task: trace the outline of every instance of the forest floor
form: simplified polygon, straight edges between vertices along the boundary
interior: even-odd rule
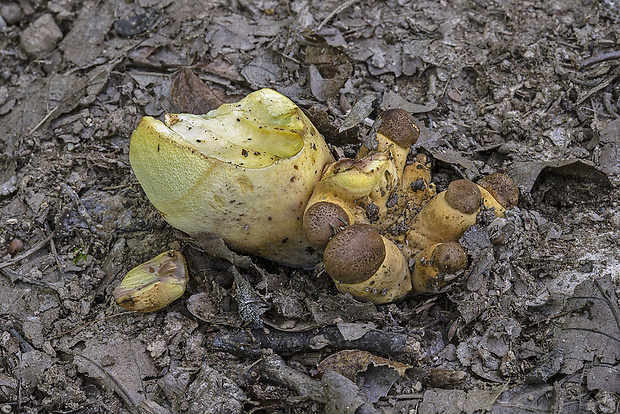
[[[17,0],[0,3],[0,410],[4,413],[93,413],[122,412],[255,413],[372,412],[395,413],[617,413],[620,409],[620,190],[620,3],[616,0],[461,0],[451,1],[217,0],[206,2],[159,0],[118,1]],[[243,304],[226,261],[213,258],[169,226],[147,200],[129,165],[129,136],[142,116],[184,111],[202,113],[262,87],[271,87],[291,98],[307,112],[336,155],[354,156],[368,123],[383,109],[400,107],[414,114],[423,132],[412,152],[426,152],[434,161],[433,180],[440,191],[457,178],[477,179],[499,170],[512,176],[521,190],[519,205],[506,217],[514,230],[503,244],[479,246],[465,240],[472,263],[464,278],[439,295],[411,297],[401,303],[376,306],[340,294],[325,274],[284,267],[256,257],[239,273],[267,308],[262,329],[249,329],[238,313]],[[111,293],[128,270],[170,248],[182,251],[188,261],[190,281],[184,296],[165,309],[149,314],[127,312],[117,306]],[[332,354],[366,362],[342,377],[317,376],[317,364]],[[351,129],[339,132],[351,109],[360,111]]]

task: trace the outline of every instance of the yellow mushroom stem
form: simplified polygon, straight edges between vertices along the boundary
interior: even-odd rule
[[[456,242],[445,242],[431,245],[424,249],[415,256],[415,262],[412,273],[412,282],[415,293],[436,293],[446,284],[448,275],[452,275],[458,271],[466,268],[468,263],[467,256],[462,246]]]
[[[372,149],[362,147],[358,153],[358,158],[365,157],[369,152],[374,151],[386,153],[390,154],[395,164],[396,169],[401,175],[406,164],[408,153],[412,145],[416,143],[420,134],[420,130],[411,114],[403,109],[390,109],[381,113],[377,119],[375,129],[376,133],[375,136],[377,147]]]
[[[481,201],[481,193],[478,186],[470,180],[458,180],[450,183],[448,189],[438,194],[429,201],[417,215],[407,235],[407,245],[404,249],[406,255],[411,256],[432,244],[440,242],[457,241],[468,228],[475,224]]]
[[[480,188],[485,207],[495,209],[496,216],[500,217],[504,217],[505,211],[517,205],[519,196],[519,191],[514,181],[508,175],[501,173],[494,173],[479,180],[477,184]]]
[[[431,183],[431,162],[427,155],[420,153],[416,157],[413,163],[406,165],[404,169],[401,185],[401,190],[406,194],[405,199],[412,203],[411,207],[420,207],[431,198],[436,195],[435,183]]]
[[[355,160],[346,158],[339,160],[328,167],[325,171],[322,178],[316,185],[306,208],[306,215],[314,204],[321,202],[329,202],[339,205],[346,213],[350,222],[368,222],[366,211],[366,207],[371,204],[377,205],[381,213],[385,212],[387,200],[397,186],[398,178],[393,162],[385,153],[373,153],[364,158]]]
[[[350,294],[358,300],[381,304],[397,301],[407,295],[412,289],[410,273],[406,259],[396,245],[379,234],[376,228],[367,224],[353,224],[336,233],[329,242],[324,253],[324,262],[326,271],[334,281],[339,291]]]

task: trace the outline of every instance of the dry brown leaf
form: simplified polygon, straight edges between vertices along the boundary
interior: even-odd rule
[[[208,86],[196,75],[188,68],[183,68],[172,76],[171,95],[173,103],[179,112],[195,114],[204,114],[213,109],[218,107],[225,102],[225,94],[221,91]]]
[[[318,375],[322,376],[325,371],[332,370],[339,373],[349,379],[355,381],[357,373],[362,372],[367,370],[371,363],[376,367],[383,366],[387,366],[395,370],[400,376],[404,375],[407,369],[412,367],[406,364],[380,357],[366,351],[354,350],[344,350],[329,356],[319,363],[317,369]]]

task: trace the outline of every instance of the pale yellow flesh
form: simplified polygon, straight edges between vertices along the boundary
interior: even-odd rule
[[[266,125],[267,134],[262,132],[263,128],[253,128],[257,134],[252,136],[226,137],[229,144],[237,147],[227,152],[218,144],[196,146],[197,135],[192,135],[189,141],[159,121],[149,117],[143,118],[130,140],[130,162],[135,174],[149,199],[171,225],[189,234],[209,233],[222,237],[231,248],[243,253],[252,253],[283,264],[299,267],[311,267],[319,261],[319,253],[312,249],[303,235],[302,218],[307,201],[326,164],[334,161],[322,137],[303,113],[287,98],[272,90],[261,90],[249,95],[241,101],[254,101],[243,105],[256,113],[267,103],[269,107],[260,119],[273,120],[273,125]],[[230,113],[229,123],[236,124],[239,114],[229,108],[211,117],[220,124],[225,121],[223,113]],[[251,141],[264,141],[253,148],[262,154],[248,153],[248,157],[236,151]],[[216,131],[204,135],[205,141],[223,131]],[[301,138],[303,145],[299,150],[296,137]],[[282,128],[281,134],[276,134],[277,128]],[[271,156],[273,161],[265,162]]]
[[[129,310],[140,312],[151,312],[165,307],[183,295],[189,279],[185,260],[181,253],[176,251],[167,251],[129,271],[124,278],[120,285],[116,287],[113,293],[118,305]]]

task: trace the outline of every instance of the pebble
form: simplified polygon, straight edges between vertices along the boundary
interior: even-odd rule
[[[5,86],[0,86],[0,106],[5,104],[8,100],[9,96],[9,92],[7,87]]]
[[[36,58],[42,57],[53,51],[57,43],[62,39],[63,35],[51,14],[44,14],[32,23],[22,33],[20,37],[20,45],[27,54]]]
[[[12,256],[14,256],[19,253],[23,250],[23,243],[22,241],[18,239],[14,239],[9,245],[6,252]]]
[[[22,10],[20,6],[16,3],[8,3],[0,5],[0,15],[8,25],[13,25],[19,22],[22,18]]]

